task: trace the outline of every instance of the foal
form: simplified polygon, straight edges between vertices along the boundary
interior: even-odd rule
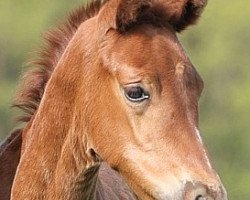
[[[186,55],[175,34],[196,21],[206,3],[205,0],[110,0],[103,2],[96,0],[86,9],[80,9],[69,21],[65,28],[50,36],[48,50],[43,53],[43,59],[37,63],[42,66],[42,71],[33,73],[30,82],[26,80],[18,106],[32,112],[32,116],[24,119],[29,122],[23,131],[23,139],[21,157],[13,184],[11,199],[120,199],[167,200],[203,200],[207,199],[220,200],[227,199],[225,190],[217,174],[212,168],[198,130],[198,100],[203,88],[202,80]],[[113,195],[117,190],[105,190],[107,184],[114,184],[116,180],[123,194]],[[125,183],[116,173],[103,164],[104,161],[122,176],[136,196],[132,195]],[[108,182],[103,179],[110,174],[112,180]],[[105,168],[98,174],[101,165]]]

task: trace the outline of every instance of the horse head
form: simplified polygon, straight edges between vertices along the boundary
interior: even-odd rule
[[[87,145],[89,149],[123,175],[137,195],[142,199],[225,199],[226,193],[217,174],[212,167],[198,129],[198,101],[203,88],[203,81],[187,56],[178,40],[176,33],[183,30],[187,26],[196,22],[206,2],[201,0],[195,1],[159,1],[148,0],[140,1],[133,0],[129,1],[108,1],[96,17],[97,24],[95,28],[100,31],[93,30],[85,41],[98,41],[91,55],[95,55],[91,63],[97,62],[98,64],[90,69],[95,71],[95,76],[84,77],[87,90],[84,95],[93,97],[81,104],[89,107],[83,112],[87,117],[87,123],[89,128]]]
[[[198,117],[198,101],[203,88],[203,81],[186,54],[179,41],[176,34],[197,21],[206,3],[206,0],[141,0],[109,0],[102,5],[95,15],[80,24],[59,60],[46,86],[43,98],[28,130],[35,133],[26,141],[16,178],[16,186],[21,183],[25,175],[24,170],[31,165],[27,160],[32,160],[32,166],[41,179],[35,182],[46,186],[51,195],[51,199],[58,193],[58,198],[63,196],[58,190],[60,184],[63,192],[73,188],[72,183],[77,180],[73,175],[79,178],[79,171],[90,172],[93,176],[98,170],[98,166],[104,161],[123,176],[139,199],[157,199],[194,200],[211,199],[216,200],[227,199],[225,190],[218,175],[211,166],[207,151],[203,143],[199,132]],[[13,196],[19,197],[17,190],[13,189]],[[88,183],[85,188],[92,188],[92,184]],[[37,172],[39,168],[43,168],[43,172]],[[41,155],[36,163],[37,155]],[[89,196],[86,199],[95,197]]]

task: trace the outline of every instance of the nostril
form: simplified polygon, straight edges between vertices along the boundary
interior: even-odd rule
[[[207,196],[200,195],[196,196],[197,197],[193,200],[213,200],[215,199],[210,196],[209,196],[205,195]]]
[[[210,196],[209,192],[207,187],[201,184],[197,184],[189,183],[186,185],[185,192],[185,198],[183,199],[188,200],[213,200],[215,199],[211,197],[213,196]]]
[[[202,200],[202,195],[198,195],[195,199],[196,200]]]
[[[207,196],[199,195],[194,199],[197,200],[213,200],[215,199],[210,196],[209,196],[205,195]]]

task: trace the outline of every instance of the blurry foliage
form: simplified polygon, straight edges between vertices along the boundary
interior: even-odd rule
[[[204,14],[201,19],[199,25],[190,28],[179,36],[194,65],[203,77],[205,84],[205,88],[200,103],[200,127],[205,142],[208,147],[215,166],[219,173],[228,191],[230,200],[248,200],[250,197],[250,130],[250,58],[250,8],[248,0],[235,1],[219,0],[221,1],[210,0]],[[42,35],[45,31],[54,27],[52,24],[58,24],[66,18],[64,14],[84,1],[78,0],[71,1],[65,0],[46,0],[42,1],[30,0],[1,0],[0,3],[0,141],[16,126],[13,120],[18,111],[10,109],[10,106],[17,88],[17,80],[23,70],[26,61],[33,55],[30,52],[42,45]]]

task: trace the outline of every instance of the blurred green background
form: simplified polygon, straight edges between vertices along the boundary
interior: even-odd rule
[[[250,194],[250,76],[250,8],[248,0],[233,1],[223,0],[209,0],[208,5],[198,25],[191,27],[179,36],[193,63],[197,68],[204,80],[205,84],[205,89],[200,102],[200,127],[204,140],[210,151],[214,164],[222,179],[228,191],[229,199],[236,200],[250,200]],[[17,114],[17,110],[9,109],[17,87],[18,79],[26,65],[25,62],[32,56],[33,52],[41,46],[43,33],[63,21],[68,12],[84,2],[84,0],[45,0],[41,1],[33,0],[1,0],[0,3],[0,141],[16,126],[14,119]]]

